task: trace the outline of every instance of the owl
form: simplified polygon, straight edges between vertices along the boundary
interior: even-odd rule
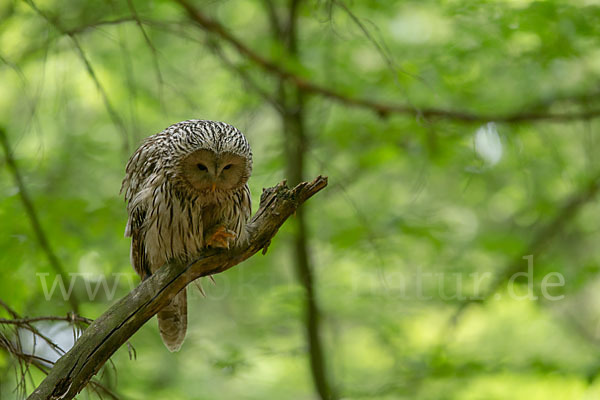
[[[143,280],[169,261],[189,262],[197,258],[208,247],[231,249],[247,240],[246,224],[251,214],[251,197],[247,182],[252,172],[252,153],[248,141],[238,129],[226,123],[206,120],[187,120],[170,126],[161,132],[147,138],[129,159],[121,189],[127,203],[128,219],[124,235],[131,238],[130,258],[132,266]],[[187,326],[187,298],[185,289],[179,293],[157,315],[160,334],[165,345],[171,351],[179,350],[185,337]]]

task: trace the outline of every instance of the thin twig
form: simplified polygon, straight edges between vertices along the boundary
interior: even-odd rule
[[[90,78],[94,83],[102,98],[106,110],[113,123],[119,130],[122,136],[122,149],[124,154],[129,154],[129,137],[126,126],[113,106],[105,89],[98,78],[90,61],[79,42],[73,30],[68,30],[62,27],[58,20],[49,16],[36,5],[33,0],[26,0],[27,4],[41,17],[63,35],[67,35],[71,40],[76,50],[78,56],[82,62]],[[120,23],[126,20],[115,20],[114,23]]]
[[[1,299],[0,302],[0,306],[1,306],[14,318],[19,318],[19,315],[9,306],[4,302]]]
[[[127,0],[128,5],[136,24],[141,32],[144,39],[151,52],[152,57],[154,66],[156,72],[157,78],[159,84],[159,88],[163,85],[163,80],[158,61],[158,53],[149,36],[146,31],[140,18],[134,5],[132,0]]]
[[[209,41],[208,43],[209,47],[217,57],[221,59],[222,63],[228,68],[238,74],[241,79],[246,85],[260,96],[264,100],[276,109],[281,110],[281,106],[274,97],[274,96],[259,86],[242,67],[236,65],[230,60],[227,58],[217,41]]]
[[[93,323],[93,320],[75,314],[71,314],[63,317],[59,316],[45,316],[26,318],[20,318],[10,319],[0,318],[0,324],[15,325],[19,325],[33,323],[43,321],[60,321],[72,323],[75,322],[81,322],[87,324]]]
[[[43,321],[62,321],[67,322],[80,329],[82,329],[79,325],[83,323],[89,325],[94,320],[71,313],[65,316],[47,316],[27,318],[20,317],[20,315],[4,302],[0,299],[0,306],[6,310],[14,319],[10,319],[0,318],[0,325],[12,330],[13,341],[4,332],[0,330],[0,349],[4,349],[7,353],[16,359],[18,367],[16,367],[17,377],[17,386],[19,390],[17,397],[25,397],[27,377],[33,382],[30,371],[29,366],[32,365],[43,373],[47,375],[50,367],[54,366],[54,361],[44,357],[39,356],[35,354],[35,343],[37,337],[41,337],[59,356],[66,353],[59,346],[33,326],[32,323]],[[116,394],[96,379],[90,380],[90,389],[101,398],[103,393],[113,399],[119,399]],[[26,352],[21,341],[20,330],[30,331],[33,336],[33,349]]]
[[[112,20],[103,20],[83,25],[69,29],[65,29],[61,32],[69,36],[81,34],[93,29],[103,26],[118,25],[123,23],[132,22],[136,22],[136,18],[133,16],[129,16],[125,17],[119,18]]]
[[[342,9],[362,32],[368,41],[374,46],[376,51],[378,52],[392,74],[394,81],[399,89],[401,90],[412,108],[418,113],[418,109],[411,104],[404,86],[403,86],[398,78],[398,71],[411,78],[416,79],[423,83],[426,83],[421,77],[410,73],[407,71],[397,66],[389,50],[382,39],[382,44],[379,43],[363,23],[358,16],[354,14],[350,8],[341,0],[331,0],[331,3],[336,5]]]

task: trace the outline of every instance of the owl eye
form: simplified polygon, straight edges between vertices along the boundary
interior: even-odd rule
[[[209,169],[206,166],[200,163],[198,165],[197,163],[197,168],[201,171],[206,171]]]
[[[231,168],[232,166],[232,164],[229,164],[225,166],[224,165],[223,170],[227,170]]]

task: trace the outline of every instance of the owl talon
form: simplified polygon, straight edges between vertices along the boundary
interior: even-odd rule
[[[218,248],[223,248],[230,249],[230,242],[234,240],[238,236],[234,231],[229,230],[222,226],[219,226],[209,237],[206,242],[207,246]]]

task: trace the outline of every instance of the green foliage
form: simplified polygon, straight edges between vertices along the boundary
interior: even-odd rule
[[[585,190],[598,184],[600,143],[598,121],[525,121],[490,125],[408,114],[379,115],[366,108],[355,108],[313,93],[306,94],[307,176],[329,175],[330,186],[306,205],[318,303],[322,313],[324,342],[331,378],[339,396],[349,399],[590,399],[600,397],[599,337],[600,205]],[[46,236],[74,284],[82,315],[94,319],[138,282],[127,260],[129,241],[122,237],[127,214],[119,190],[126,159],[143,138],[183,119],[198,118],[228,121],[246,133],[254,149],[255,165],[250,185],[256,205],[262,189],[285,178],[284,139],[276,110],[256,90],[277,95],[278,78],[218,37],[193,24],[176,1],[131,1],[144,30],[134,22],[128,2],[47,1],[0,3],[0,117]],[[410,111],[431,107],[487,115],[508,115],[521,112],[566,113],[600,108],[600,3],[596,1],[357,1],[305,2],[298,13],[299,59],[290,56],[272,34],[264,0],[245,2],[196,1],[198,9],[219,21],[244,44],[287,71],[346,96],[407,105]],[[153,320],[131,339],[138,358],[131,361],[125,347],[112,357],[117,372],[107,365],[103,381],[125,399],[306,398],[314,397],[302,322],[304,293],[291,268],[292,231],[287,225],[273,242],[266,257],[258,256],[204,284],[206,299],[191,289],[189,333],[181,352],[172,355],[163,347]],[[0,298],[22,315],[64,315],[71,309],[58,290],[48,300],[41,281],[50,286],[57,276],[38,242],[3,154],[0,158]],[[0,351],[0,398],[14,398],[14,361]],[[511,273],[528,270],[524,256],[534,254],[532,275],[510,281]],[[564,277],[564,285],[541,288],[552,272]],[[113,297],[101,285],[96,296],[89,296],[101,277],[115,293]],[[281,18],[288,2],[272,1]],[[574,212],[564,217],[565,207],[578,199]],[[468,300],[477,300],[455,314]],[[44,376],[35,372],[34,385]]]

